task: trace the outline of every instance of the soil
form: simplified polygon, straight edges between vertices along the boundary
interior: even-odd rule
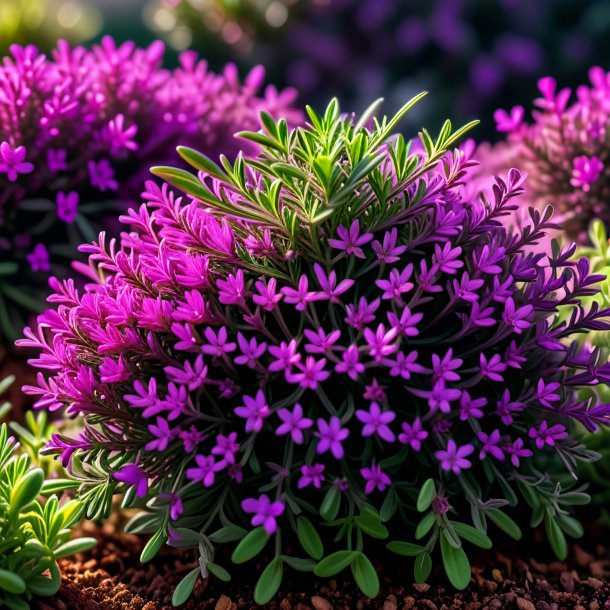
[[[499,610],[505,608],[521,610],[610,610],[610,532],[588,532],[587,541],[571,546],[567,562],[552,561],[540,555],[546,552],[538,540],[530,540],[530,551],[524,546],[482,553],[474,561],[471,584],[465,591],[455,592],[439,572],[432,579],[432,584],[413,584],[412,579],[412,560],[398,557],[391,567],[377,566],[380,575],[381,592],[375,601],[364,597],[348,578],[351,574],[345,572],[345,579],[318,581],[312,576],[310,580],[292,581],[293,572],[288,573],[279,594],[266,608],[274,610],[392,610],[415,609],[439,610],[464,609]],[[141,538],[121,533],[108,523],[101,528],[87,524],[84,535],[97,535],[101,542],[95,549],[74,559],[61,561],[63,576],[61,588],[56,596],[35,601],[31,606],[36,610],[170,610],[172,589],[196,564],[192,553],[166,548],[151,564],[141,565],[138,559],[143,543]],[[255,566],[247,572],[234,575],[234,580],[228,584],[213,580],[198,582],[192,597],[182,608],[186,610],[233,610],[255,608],[252,598],[252,587],[262,566]]]

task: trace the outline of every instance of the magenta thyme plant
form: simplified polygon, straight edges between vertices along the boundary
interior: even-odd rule
[[[163,69],[164,45],[159,41],[143,50],[131,42],[118,45],[108,36],[89,50],[60,41],[48,58],[34,47],[13,45],[0,66],[0,317],[5,335],[21,332],[17,311],[39,309],[49,273],[64,274],[80,243],[94,239],[100,227],[109,227],[118,210],[124,211],[139,199],[143,177],[151,164],[173,162],[177,143],[196,145],[215,160],[221,152],[234,159],[240,147],[234,132],[259,128],[259,111],[265,110],[292,123],[302,121],[302,113],[292,108],[296,93],[291,88],[279,93],[272,85],[263,90],[264,70],[259,65],[240,81],[235,65],[227,65],[221,74],[214,74],[192,51],[181,54],[179,67],[172,71]]]
[[[529,512],[533,528],[542,523],[558,557],[566,557],[566,535],[579,536],[582,530],[571,508],[589,499],[576,482],[579,462],[596,458],[574,435],[575,422],[592,431],[609,421],[610,407],[580,401],[575,388],[609,379],[610,368],[563,341],[574,334],[607,327],[608,310],[582,308],[577,299],[592,294],[600,276],[590,274],[587,260],[572,261],[573,246],[540,255],[526,252],[551,226],[551,211],[535,212],[523,232],[508,232],[499,220],[516,209],[523,179],[516,170],[496,182],[493,200],[465,198],[462,182],[471,161],[453,145],[472,125],[455,131],[447,121],[435,140],[424,130],[416,153],[394,129],[420,95],[387,120],[342,116],[334,100],[322,117],[308,108],[309,125],[295,129],[263,113],[263,132],[241,134],[263,150],[256,158],[216,162],[188,148],[178,151],[199,173],[160,166],[152,170],[170,184],[148,183],[144,205],[121,218],[128,228],[119,240],[105,238],[82,248],[90,257],[90,283],[81,294],[71,280],[53,283],[52,309],[43,314],[21,344],[41,351],[32,363],[41,369],[37,386],[25,390],[38,397],[37,407],[84,419],[78,436],[55,436],[49,447],[81,482],[79,497],[87,504],[89,518],[108,514],[114,492],[123,495],[123,505],[143,508],[128,530],[154,533],[141,558],[148,561],[164,543],[199,548],[200,562],[175,590],[176,605],[188,597],[200,575],[229,579],[226,547],[236,565],[259,557],[266,563],[254,591],[255,600],[262,605],[277,593],[285,567],[330,577],[349,567],[362,592],[374,598],[380,585],[369,556],[384,539],[390,552],[415,557],[415,579],[426,581],[438,554],[453,585],[465,588],[471,576],[465,548],[472,544],[489,549],[498,529],[519,539],[521,518]],[[556,309],[571,302],[575,308],[572,318],[559,322]],[[171,185],[188,194],[177,197]]]
[[[508,168],[516,164],[528,173],[528,195],[532,204],[541,209],[551,202],[556,209],[563,229],[571,239],[586,243],[589,224],[596,217],[608,225],[610,221],[610,207],[607,202],[610,195],[610,151],[607,138],[610,121],[610,74],[598,66],[589,71],[590,84],[577,87],[575,99],[568,88],[559,89],[556,79],[548,76],[539,80],[540,97],[535,100],[531,123],[525,120],[524,106],[515,106],[509,111],[498,109],[495,114],[498,131],[506,135],[506,141],[496,145],[482,156],[483,173],[502,167]]]

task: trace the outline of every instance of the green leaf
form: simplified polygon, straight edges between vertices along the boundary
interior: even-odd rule
[[[140,560],[142,563],[146,563],[154,558],[165,543],[167,539],[167,534],[164,528],[161,528],[150,538],[141,553]]]
[[[4,600],[3,600],[9,610],[30,610],[30,604],[23,599],[19,597],[11,596],[7,595]]]
[[[428,478],[423,484],[418,495],[416,506],[418,512],[423,512],[427,510],[430,506],[436,494],[435,482],[432,478]]]
[[[309,558],[298,558],[286,555],[281,555],[285,563],[295,570],[303,572],[313,572],[317,564],[315,561]]]
[[[568,515],[562,513],[558,513],[555,517],[558,524],[565,533],[574,538],[579,538],[583,536],[584,532],[582,524],[576,519]]]
[[[338,513],[340,507],[341,497],[340,492],[336,485],[332,485],[326,493],[324,497],[319,511],[322,518],[327,521],[331,521],[335,519]]]
[[[457,589],[461,590],[467,587],[470,581],[471,573],[469,561],[462,547],[456,548],[450,544],[443,532],[440,539],[441,552],[445,571],[452,585]]]
[[[40,491],[41,495],[49,495],[58,493],[67,489],[75,489],[79,487],[79,482],[74,480],[66,479],[49,479],[44,482]]]
[[[35,500],[40,493],[44,480],[44,472],[39,468],[34,468],[25,474],[17,483],[11,491],[10,500],[10,509],[12,514],[18,514],[26,506]]]
[[[395,514],[398,507],[398,500],[397,495],[394,489],[395,488],[391,488],[388,493],[381,507],[380,512],[380,517],[383,522],[389,521]]]
[[[551,514],[547,511],[544,520],[545,532],[554,553],[558,559],[562,561],[566,559],[567,555],[567,544],[565,536],[560,527]]]
[[[249,532],[239,543],[233,552],[232,557],[232,562],[236,564],[245,563],[260,553],[266,545],[270,538],[270,536],[261,526]]]
[[[467,524],[451,521],[451,524],[459,537],[483,549],[492,549],[492,541],[486,534]]]
[[[369,598],[374,598],[378,595],[380,586],[378,576],[374,567],[368,558],[363,553],[358,552],[351,563],[351,570],[356,583],[362,592]]]
[[[53,551],[56,559],[64,557],[89,550],[96,546],[97,542],[98,542],[96,538],[88,537],[83,537],[66,542]]]
[[[360,515],[356,516],[355,523],[359,528],[370,536],[377,539],[386,539],[389,535],[388,529],[382,524],[380,515],[375,511],[368,507],[363,507]]]
[[[415,538],[418,540],[422,538],[430,531],[434,524],[436,520],[435,514],[433,512],[429,512],[423,517],[416,528],[415,534]]]
[[[522,536],[522,533],[519,527],[510,517],[500,510],[495,508],[485,510],[485,515],[489,517],[498,527],[508,535],[515,540],[520,540]]]
[[[314,574],[319,577],[331,577],[345,569],[349,565],[351,564],[357,553],[354,551],[349,551],[345,550],[335,552],[321,560],[314,569]]]
[[[399,555],[408,556],[417,556],[424,552],[425,552],[425,548],[420,545],[413,544],[407,542],[393,541],[387,544],[388,550]]]
[[[27,585],[28,591],[36,595],[48,597],[56,594],[61,584],[61,578],[48,577],[40,575],[35,575],[28,579]]]
[[[183,146],[178,146],[176,150],[181,157],[190,165],[196,169],[204,172],[220,180],[226,180],[227,175],[219,165],[203,154],[191,148]]]
[[[414,578],[417,583],[422,583],[426,581],[430,574],[432,569],[432,560],[430,555],[427,551],[417,556],[414,566]]]
[[[231,580],[231,576],[227,570],[221,566],[213,562],[209,561],[205,564],[210,573],[217,577],[220,581],[228,582]]]
[[[214,532],[208,536],[209,540],[217,544],[221,544],[238,541],[244,538],[248,532],[246,529],[230,523],[229,525],[225,526]]]
[[[178,606],[186,602],[193,590],[200,574],[200,568],[195,568],[185,576],[175,588],[172,598],[172,603],[174,606]]]
[[[308,518],[304,516],[300,516],[297,520],[297,536],[303,548],[307,553],[311,557],[316,560],[320,560],[323,556],[324,552],[323,545],[319,535],[313,525]]]
[[[280,587],[283,575],[283,564],[282,559],[279,555],[270,563],[266,567],[260,576],[254,590],[254,600],[258,605],[263,605],[269,602],[276,594]]]
[[[18,594],[23,594],[26,590],[26,583],[19,575],[4,569],[0,569],[0,588],[3,589],[9,593]]]

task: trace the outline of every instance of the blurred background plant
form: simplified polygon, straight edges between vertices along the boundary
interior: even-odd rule
[[[246,64],[259,61],[268,67],[275,82],[295,86],[310,103],[324,103],[332,95],[337,95],[345,108],[361,111],[371,98],[385,96],[389,108],[397,108],[402,100],[423,89],[434,92],[434,104],[413,114],[411,122],[437,128],[442,117],[450,115],[457,123],[476,117],[484,121],[476,137],[493,135],[491,116],[497,107],[533,97],[537,77],[551,72],[568,85],[582,80],[586,66],[607,60],[605,40],[610,32],[610,4],[600,0],[431,0],[180,0],[150,0],[145,10],[147,24],[178,49],[185,45],[208,51],[212,48],[239,58]]]
[[[94,3],[85,4],[79,0],[1,0],[0,5],[0,53],[6,54],[11,44],[25,44],[36,43],[40,48],[51,49],[59,38],[67,39],[73,42],[80,42],[88,40],[97,35],[103,24],[102,13],[96,8]]]
[[[56,460],[39,456],[39,450],[49,440],[55,429],[43,413],[36,416],[28,412],[25,427],[13,422],[0,424],[0,607],[16,610],[27,610],[32,596],[50,596],[58,591],[60,584],[60,574],[57,559],[92,548],[98,542],[93,538],[71,539],[74,526],[79,522],[83,511],[82,502],[63,497],[63,492],[75,486],[72,480],[60,478],[61,466]],[[12,377],[0,381],[0,397],[4,394],[13,381]],[[7,416],[11,408],[8,402],[0,404],[0,419]],[[9,434],[9,425],[14,434]]]
[[[112,229],[120,212],[137,203],[150,165],[175,159],[175,145],[191,142],[216,159],[221,152],[233,159],[240,146],[234,132],[258,128],[261,109],[286,118],[292,124],[300,121],[303,115],[292,107],[297,92],[289,88],[279,92],[274,86],[264,87],[264,69],[256,66],[241,81],[235,64],[226,64],[220,74],[214,73],[191,51],[180,54],[179,67],[171,71],[163,69],[164,45],[159,41],[140,49],[132,41],[119,45],[108,35],[90,49],[72,46],[62,40],[48,57],[33,48],[14,45],[0,68],[0,334],[12,341],[21,333],[27,313],[42,310],[49,274],[64,277],[80,243],[93,241],[101,229]]]

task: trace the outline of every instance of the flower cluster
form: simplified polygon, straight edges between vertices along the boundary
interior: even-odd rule
[[[38,397],[37,407],[83,417],[84,429],[76,436],[57,435],[49,447],[81,481],[80,494],[93,518],[109,510],[113,490],[125,495],[125,504],[149,507],[132,525],[133,531],[156,531],[144,555],[148,559],[161,542],[200,548],[201,563],[177,591],[178,601],[193,588],[197,572],[228,576],[214,561],[215,545],[239,541],[232,557],[235,564],[253,559],[275,535],[275,556],[261,575],[255,599],[263,604],[276,592],[284,565],[328,577],[349,566],[366,595],[376,595],[378,578],[364,551],[370,538],[407,537],[411,542],[391,541],[390,550],[416,557],[416,579],[426,580],[437,541],[450,579],[463,588],[471,575],[461,540],[490,546],[491,522],[517,538],[521,531],[509,515],[519,501],[532,507],[534,524],[544,521],[553,548],[563,557],[564,532],[577,535],[579,527],[570,514],[570,504],[586,501],[586,495],[560,485],[568,470],[576,479],[579,461],[592,459],[573,433],[575,421],[591,431],[608,422],[610,407],[579,400],[576,387],[607,380],[610,369],[563,340],[577,332],[607,328],[610,310],[578,305],[578,299],[596,292],[587,260],[573,261],[574,245],[547,254],[527,252],[552,225],[550,210],[535,212],[522,232],[507,231],[499,220],[516,209],[523,179],[515,169],[496,183],[493,199],[466,198],[463,183],[471,162],[454,144],[472,125],[454,132],[447,121],[436,139],[423,130],[416,153],[393,129],[419,96],[388,120],[341,116],[335,100],[321,116],[308,108],[310,126],[293,130],[263,114],[264,131],[243,135],[263,147],[259,157],[218,164],[189,148],[178,149],[199,175],[163,166],[152,170],[170,184],[148,183],[143,206],[121,218],[130,227],[119,240],[105,238],[81,248],[90,255],[89,283],[81,294],[72,281],[53,281],[52,309],[43,314],[20,343],[41,353],[30,362],[41,369],[36,386],[25,390]],[[558,322],[557,309],[569,303],[575,311],[567,321]],[[188,193],[186,198],[176,196],[171,185]]]
[[[563,229],[569,239],[585,243],[588,226],[592,219],[598,218],[607,223],[610,219],[610,207],[607,202],[610,191],[609,170],[610,157],[607,141],[607,133],[610,122],[610,74],[597,66],[589,71],[590,84],[577,87],[574,99],[569,88],[559,88],[555,79],[550,77],[541,78],[538,84],[541,96],[533,102],[536,108],[532,113],[532,123],[526,122],[524,106],[515,106],[509,111],[498,109],[495,116],[498,131],[507,135],[505,140],[482,154],[483,174],[492,166],[496,169],[500,166],[509,167],[516,164],[528,173],[528,193],[532,204],[541,209],[549,203],[555,205]]]
[[[0,68],[0,260],[7,261],[0,274],[10,276],[7,282],[0,280],[0,298],[30,309],[35,307],[41,296],[27,290],[32,285],[45,288],[48,271],[61,273],[82,241],[93,239],[100,226],[106,226],[117,210],[124,210],[139,198],[142,180],[151,164],[173,161],[177,142],[194,143],[215,159],[222,153],[232,158],[239,152],[234,133],[258,128],[259,113],[264,109],[276,117],[286,117],[290,123],[301,121],[301,113],[291,108],[296,92],[290,89],[280,92],[270,85],[261,93],[265,71],[257,66],[241,83],[235,65],[227,65],[221,74],[214,74],[192,51],[181,54],[179,67],[172,71],[162,69],[164,47],[160,41],[143,50],[129,42],[118,46],[108,36],[89,50],[60,41],[49,58],[32,46],[12,46]],[[7,319],[5,326],[19,328],[15,320]]]

